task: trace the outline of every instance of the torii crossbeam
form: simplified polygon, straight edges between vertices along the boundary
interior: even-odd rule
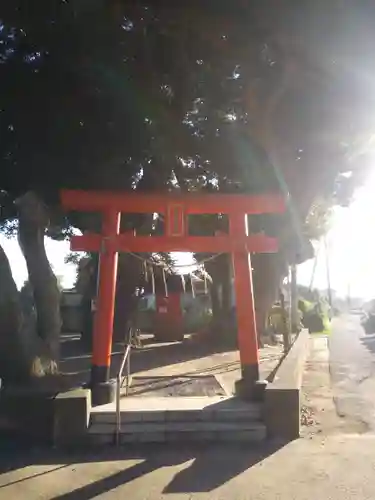
[[[194,252],[231,253],[233,264],[238,334],[238,343],[242,372],[242,384],[250,393],[259,380],[259,364],[250,253],[273,253],[278,251],[277,240],[262,234],[249,234],[247,223],[247,214],[262,214],[281,213],[285,211],[285,201],[280,194],[267,194],[254,196],[215,194],[188,194],[119,192],[63,190],[61,194],[62,205],[67,210],[94,212],[102,214],[102,229],[100,234],[86,234],[72,237],[71,249],[75,251],[100,252],[97,305],[94,323],[91,383],[93,404],[103,404],[112,400],[114,396],[113,385],[110,380],[110,368],[112,345],[112,336],[115,302],[118,252],[168,252],[177,251]],[[164,215],[165,231],[164,236],[140,236],[124,233],[120,235],[120,223],[121,213],[158,213]],[[228,214],[229,222],[229,234],[214,236],[190,236],[188,230],[188,214]]]

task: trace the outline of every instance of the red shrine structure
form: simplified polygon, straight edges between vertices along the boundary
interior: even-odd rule
[[[286,210],[285,199],[279,194],[264,194],[256,196],[224,194],[193,194],[118,192],[64,190],[61,194],[62,205],[66,210],[101,213],[102,217],[102,229],[100,234],[87,234],[71,237],[71,249],[75,251],[100,252],[97,305],[94,321],[91,385],[93,404],[104,404],[114,399],[114,385],[110,379],[110,371],[117,271],[118,252],[194,252],[231,253],[233,261],[239,349],[242,372],[241,386],[250,395],[259,382],[259,363],[251,265],[251,253],[274,253],[278,251],[278,243],[276,239],[262,234],[250,234],[248,228],[247,215],[282,213]],[[164,215],[165,234],[161,236],[138,236],[133,233],[120,233],[120,219],[122,213],[158,213]],[[229,234],[222,234],[214,236],[189,236],[188,219],[189,214],[227,214],[229,221]]]
[[[181,300],[186,289],[186,285],[183,275],[172,275],[164,276],[165,282],[163,287],[155,288],[155,304],[156,308],[153,320],[153,328],[154,338],[159,341],[165,342],[172,341],[183,341],[184,337],[184,323],[183,310]]]

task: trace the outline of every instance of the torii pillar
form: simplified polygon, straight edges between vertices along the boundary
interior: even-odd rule
[[[244,396],[250,395],[254,394],[255,398],[257,397],[257,392],[261,392],[265,382],[259,380],[259,369],[258,340],[253,289],[251,259],[250,254],[247,248],[243,248],[233,252],[232,257],[234,275],[235,301],[236,305],[238,346],[240,355],[242,378],[236,383],[236,392]],[[229,223],[230,236],[233,238],[244,237],[248,237],[248,229],[247,216],[241,213],[230,216]]]
[[[91,386],[96,388],[98,395],[98,400],[109,400],[113,399],[114,386],[110,381],[110,372],[112,348],[112,337],[114,317],[117,275],[118,257],[118,252],[113,243],[112,237],[119,234],[120,224],[120,213],[114,209],[105,213],[102,222],[102,231],[103,237],[99,259],[98,286],[97,306],[94,320],[93,343],[93,354],[91,372]],[[110,334],[104,335],[103,332],[111,332]]]

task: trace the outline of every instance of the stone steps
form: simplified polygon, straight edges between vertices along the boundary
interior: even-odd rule
[[[258,442],[266,439],[266,428],[262,421],[262,405],[246,403],[233,398],[226,397],[200,398],[129,398],[121,399],[121,428],[120,443],[175,442],[241,441],[252,442]],[[116,429],[116,419],[115,408],[113,404],[94,408],[91,414],[91,425],[89,431],[89,439],[91,444],[109,444],[114,441]]]

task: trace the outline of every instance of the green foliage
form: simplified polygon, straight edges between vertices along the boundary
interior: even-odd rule
[[[81,252],[70,252],[65,256],[64,260],[65,264],[72,264],[78,266],[82,259],[88,258],[87,257],[87,255]]]
[[[302,314],[302,322],[305,327],[309,329],[310,333],[318,333],[329,334],[331,327],[330,314],[331,316],[330,308],[327,302],[319,296],[319,294],[310,291],[306,294],[310,300],[307,300],[300,297],[299,302],[299,309]]]
[[[36,190],[52,210],[48,235],[61,239],[71,236],[73,226],[83,230],[99,230],[100,221],[97,215],[70,213],[67,218],[56,208],[59,190],[63,188],[216,191],[253,193],[268,190],[279,190],[289,197],[289,212],[284,218],[251,217],[250,227],[278,237],[286,260],[295,259],[305,245],[306,238],[317,238],[326,228],[330,202],[346,203],[367,170],[373,145],[370,141],[374,127],[374,92],[364,74],[375,74],[375,65],[371,48],[375,33],[369,21],[373,8],[366,5],[342,8],[342,1],[304,0],[297,2],[266,0],[260,2],[193,0],[189,2],[104,0],[82,1],[38,0],[31,8],[27,1],[15,0],[3,4],[0,16],[0,219],[6,221],[5,230],[13,235],[17,213],[12,201],[29,189]],[[147,216],[133,214],[123,218],[123,229],[137,228],[146,234],[162,232],[163,220],[150,221]],[[209,216],[193,224],[194,235],[222,229],[223,218]]]
[[[0,188],[15,196],[30,188],[38,189],[47,202],[54,202],[61,187],[127,189],[180,188],[251,192],[285,186],[296,198],[300,190],[313,190],[306,198],[313,201],[317,192],[336,193],[338,173],[356,169],[356,157],[363,153],[371,123],[370,116],[361,111],[371,109],[365,81],[359,81],[345,71],[344,59],[349,65],[353,50],[347,39],[365,31],[369,11],[357,8],[357,24],[352,25],[352,36],[345,29],[349,16],[338,1],[324,2],[298,1],[298,6],[269,0],[261,2],[230,2],[194,1],[181,5],[165,0],[158,2],[98,1],[92,2],[45,0],[34,5],[31,13],[27,3],[16,0],[3,6],[1,15],[0,82]],[[361,46],[355,65],[371,72],[373,56]],[[348,179],[340,177],[341,191],[350,191]],[[283,155],[274,147],[275,143],[283,143]],[[322,51],[322,28],[326,36]],[[354,174],[349,183],[356,184]],[[365,33],[371,38],[372,28]],[[293,44],[298,39],[298,50]]]
[[[0,232],[5,236],[8,238],[12,238],[13,237],[17,234],[18,226],[18,220],[14,218],[10,219],[7,219],[2,221],[0,225]]]
[[[310,210],[306,219],[305,225],[305,229],[307,237],[312,240],[319,240],[328,232],[332,218],[333,210],[333,199],[326,200],[318,199],[312,206]]]

